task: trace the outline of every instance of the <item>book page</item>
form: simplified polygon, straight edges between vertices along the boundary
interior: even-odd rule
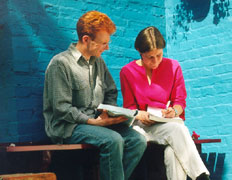
[[[184,124],[184,121],[179,117],[170,118],[166,118],[162,117],[162,109],[158,108],[150,107],[148,105],[147,112],[149,112],[150,116],[150,120],[153,120],[159,122],[176,122]]]
[[[101,104],[100,104],[97,109],[99,109],[97,110],[103,109],[107,110],[108,115],[112,117],[120,116],[124,116],[129,119],[128,120],[121,123],[125,123],[129,126],[131,126],[135,119],[134,115],[136,111],[125,108],[111,105]]]

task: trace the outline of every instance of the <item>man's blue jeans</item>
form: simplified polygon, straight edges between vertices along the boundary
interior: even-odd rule
[[[147,143],[145,137],[126,125],[120,124],[106,127],[96,126],[85,124],[79,124],[74,130],[72,136],[63,142],[72,144],[77,143],[85,143],[94,145],[98,147],[100,151],[100,180],[121,180],[128,179],[141,158],[146,148]]]

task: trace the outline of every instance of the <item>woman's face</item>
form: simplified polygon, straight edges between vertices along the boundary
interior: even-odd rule
[[[150,69],[152,70],[157,68],[161,62],[163,57],[163,49],[154,49],[150,51],[149,52],[141,53],[142,63],[143,61],[143,66],[145,66],[145,68]]]

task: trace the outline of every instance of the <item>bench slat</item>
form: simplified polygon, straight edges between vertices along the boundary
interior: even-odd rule
[[[92,145],[88,144],[60,144],[56,145],[52,144],[54,145],[32,145],[16,146],[9,146],[5,147],[5,151],[8,152],[20,152],[33,151],[37,151],[54,150],[70,150],[87,149],[91,149],[96,148]]]
[[[34,145],[28,144],[30,145],[15,145],[17,146],[11,145],[1,146],[0,148],[0,152],[20,152],[35,151],[60,150],[70,150],[87,149],[91,149],[96,148],[95,146],[88,144],[59,144],[41,145]],[[197,146],[198,144],[200,145],[203,143],[210,143],[221,142],[221,139],[195,139],[194,142]]]
[[[195,139],[194,142],[196,144],[209,143],[221,142],[221,139]]]
[[[0,179],[5,180],[42,180],[40,179],[45,180],[55,180],[57,179],[55,173],[47,172],[45,173],[28,173],[18,174],[14,174],[0,175]]]

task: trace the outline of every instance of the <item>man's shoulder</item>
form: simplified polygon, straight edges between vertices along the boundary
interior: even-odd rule
[[[68,64],[70,60],[72,57],[68,50],[61,52],[57,54],[54,56],[53,57],[51,60],[50,65],[63,65]]]
[[[95,61],[100,64],[105,64],[105,62],[103,58],[101,57],[95,57]]]
[[[97,66],[101,68],[101,70],[103,70],[107,69],[107,67],[106,63],[102,57],[95,57],[95,61]]]

